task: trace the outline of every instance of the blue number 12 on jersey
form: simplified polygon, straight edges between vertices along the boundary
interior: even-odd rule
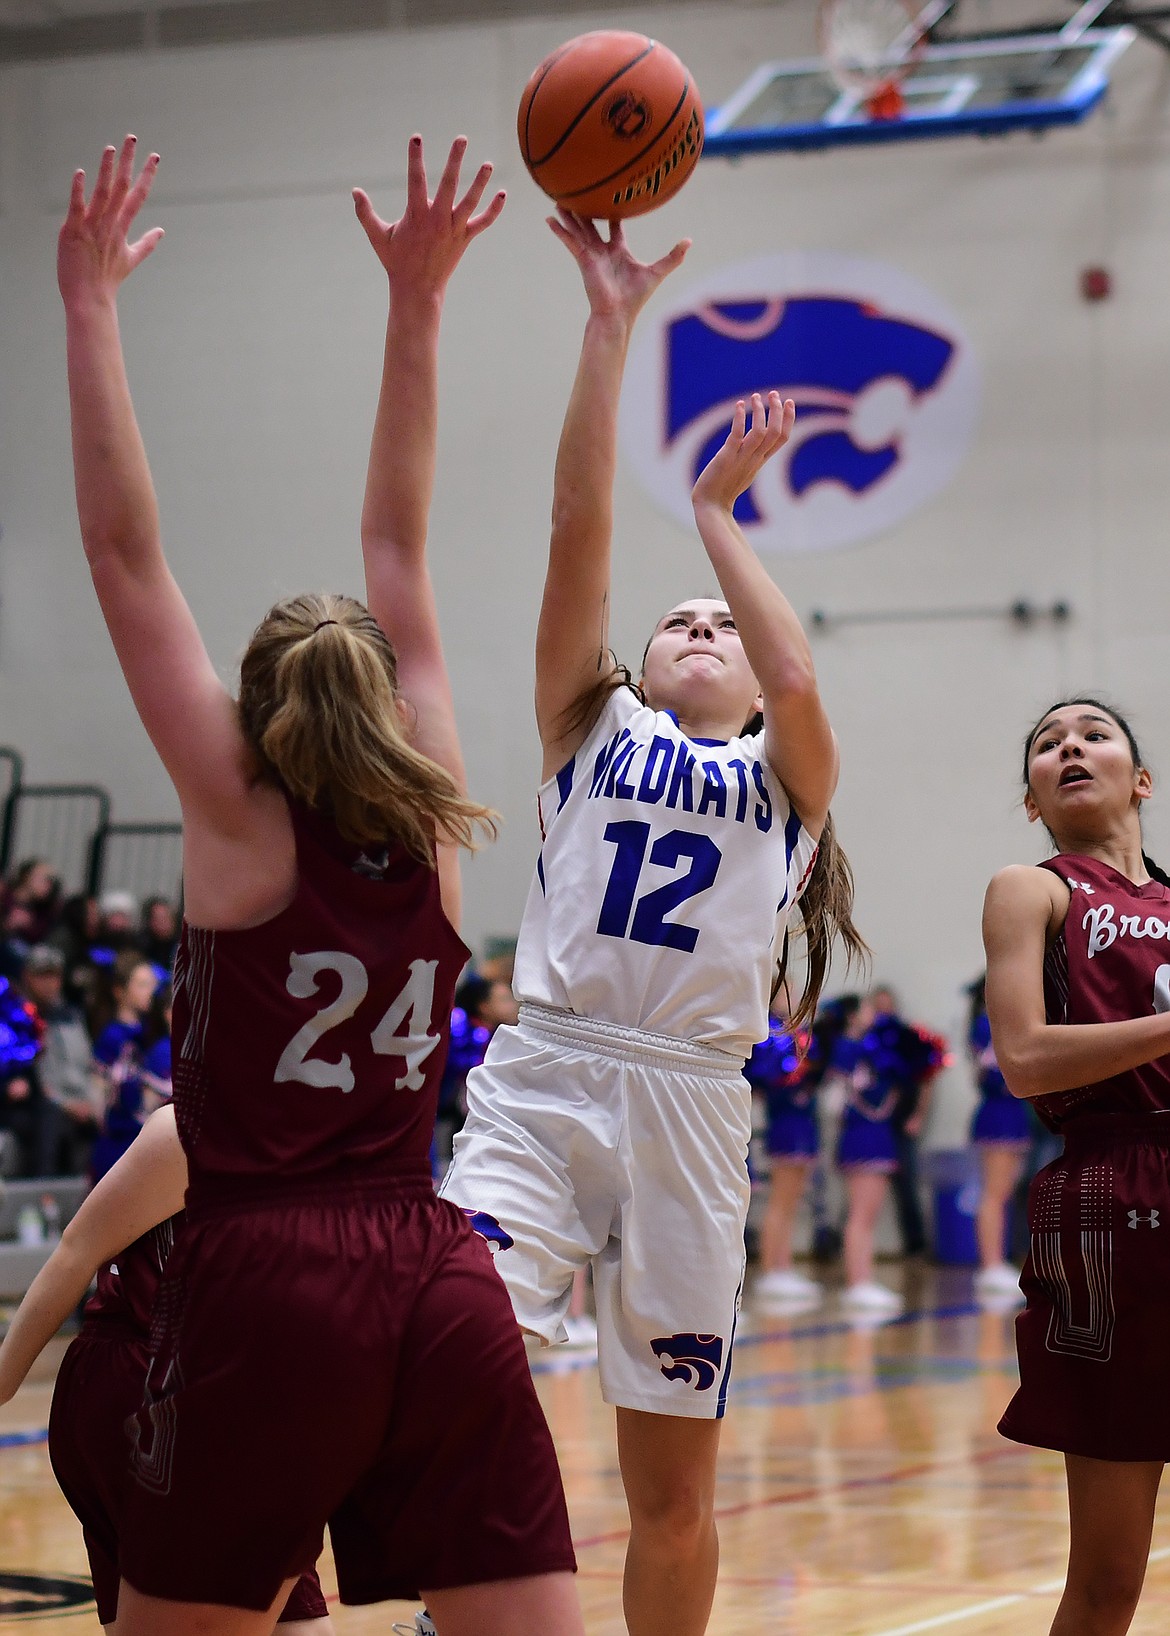
[[[708,835],[676,829],[658,837],[650,847],[651,824],[631,820],[608,823],[603,838],[617,848],[596,925],[599,934],[692,952],[698,940],[699,929],[666,920],[665,916],[713,885],[723,855]],[[648,856],[649,865],[672,869],[687,861],[686,872],[635,899],[640,877]]]

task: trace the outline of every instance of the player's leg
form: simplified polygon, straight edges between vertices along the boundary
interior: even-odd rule
[[[318,1618],[301,1620],[284,1620],[276,1628],[280,1636],[335,1636],[335,1628],[328,1614]]]
[[[1157,1494],[1163,1468],[1161,1462],[1113,1462],[1066,1454],[1066,1468],[1070,1513],[1070,1550],[1066,1587],[1049,1636],[1122,1636],[1128,1631],[1137,1605],[1147,1566]]]
[[[874,1240],[877,1221],[889,1186],[886,1172],[861,1165],[853,1165],[844,1170],[848,1202],[847,1217],[844,1236],[844,1252],[847,1286],[852,1289],[871,1284],[873,1280],[874,1254]]]
[[[298,1579],[294,1577],[284,1582],[270,1609],[258,1611],[213,1604],[166,1600],[140,1593],[123,1578],[119,1591],[116,1636],[270,1636],[279,1614]],[[325,1629],[323,1624],[313,1626],[314,1631]]]
[[[424,1592],[424,1601],[439,1636],[534,1636],[584,1636],[585,1628],[572,1573],[555,1573],[434,1591]]]
[[[630,1636],[700,1636],[706,1631],[715,1590],[720,1550],[714,1516],[715,1474],[721,1422],[616,1408],[619,1463],[631,1521],[623,1590],[623,1605]]]
[[[1017,1144],[988,1142],[978,1144],[982,1186],[976,1226],[981,1268],[985,1270],[1005,1264],[1004,1252],[1007,1205],[1017,1185],[1023,1164],[1023,1148]]]
[[[792,1239],[797,1213],[806,1188],[811,1162],[801,1156],[773,1156],[766,1214],[762,1225],[761,1258],[765,1272],[783,1272],[792,1270]]]

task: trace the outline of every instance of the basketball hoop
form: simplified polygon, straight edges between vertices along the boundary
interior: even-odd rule
[[[931,27],[950,7],[950,0],[878,0],[818,0],[818,36],[827,67],[841,90],[859,94],[871,120],[891,120],[901,118],[906,108],[902,85]]]

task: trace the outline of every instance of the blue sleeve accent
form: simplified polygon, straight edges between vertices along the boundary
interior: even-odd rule
[[[790,867],[799,839],[802,827],[802,822],[799,816],[793,809],[790,813],[785,825],[786,870]]]
[[[556,776],[559,798],[558,811],[564,807],[573,787],[575,764],[575,757],[571,757],[567,763],[557,772]]]
[[[536,869],[537,876],[541,887],[542,893],[547,893],[543,863],[543,858],[542,853],[538,855]]]

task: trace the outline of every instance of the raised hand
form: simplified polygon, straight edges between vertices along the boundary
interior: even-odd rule
[[[367,194],[360,187],[352,190],[357,216],[395,289],[441,293],[469,244],[497,220],[507,197],[502,189],[496,193],[483,211],[476,213],[492,173],[491,162],[482,164],[463,197],[456,201],[467,138],[458,136],[453,143],[433,200],[429,197],[424,163],[422,137],[414,135],[409,143],[407,199],[405,214],[396,222],[386,222],[377,215]]]
[[[751,398],[751,428],[747,427],[747,405],[745,400],[738,401],[729,436],[700,474],[693,488],[692,497],[696,505],[706,503],[720,506],[730,511],[738,497],[749,488],[767,461],[788,442],[795,419],[795,405],[792,399],[782,400],[779,391],[772,390],[766,398],[758,392]]]
[[[90,298],[111,299],[122,281],[154,250],[164,235],[162,228],[153,228],[131,243],[128,232],[150,193],[160,158],[156,152],[148,157],[136,181],[133,177],[137,138],[128,134],[119,152],[112,146],[105,148],[91,197],[86,203],[84,170],[74,173],[68,214],[60,232],[58,244],[58,284],[66,305]]]
[[[608,240],[604,238],[594,222],[558,207],[557,215],[547,218],[548,225],[574,257],[581,271],[593,315],[632,322],[649,298],[669,274],[682,264],[691,243],[689,239],[681,240],[666,254],[652,263],[640,263],[629,250],[621,221],[610,222]]]

